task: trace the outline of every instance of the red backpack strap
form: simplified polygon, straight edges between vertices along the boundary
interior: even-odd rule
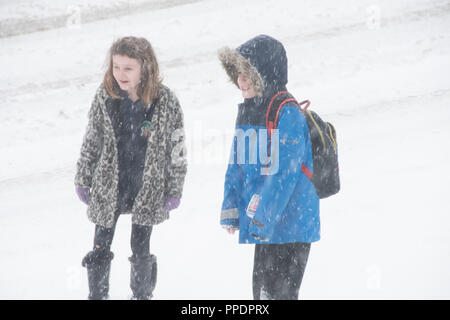
[[[302,163],[301,167],[301,171],[311,180],[313,175],[312,171],[303,163]],[[310,101],[308,100],[304,100],[298,104],[302,112],[305,113],[310,105]],[[306,105],[305,106],[302,110],[302,105]]]
[[[303,163],[302,163],[301,167],[301,171],[310,179],[312,179],[313,174],[309,168]]]
[[[296,100],[293,98],[288,98],[281,102],[276,113],[273,129],[276,129],[278,121],[278,117],[281,109],[283,105],[289,102],[296,102],[294,103],[298,104]]]
[[[270,151],[270,146],[272,134],[272,131],[277,128],[278,122],[278,118],[281,110],[284,105],[289,102],[295,102],[303,113],[307,110],[310,105],[310,100],[305,100],[299,103],[296,100],[288,91],[280,91],[272,97],[267,110],[266,117],[266,126],[269,133],[269,149]],[[303,163],[302,163],[301,167],[301,171],[310,179],[312,178],[313,174],[309,168]],[[276,111],[272,111],[272,107],[275,101],[282,101],[279,103]],[[274,112],[275,112],[275,116],[273,119]],[[267,174],[266,172],[265,176],[266,178]],[[272,119],[270,119],[272,115]]]
[[[272,108],[274,102],[277,97],[283,94],[289,94],[289,92],[287,91],[281,91],[277,93],[272,97],[267,110],[266,117],[266,127],[269,132],[269,137],[273,136],[272,135],[272,131],[275,127],[276,129],[276,121],[270,119],[270,116]],[[280,104],[276,112],[277,116],[281,106]]]
[[[287,91],[280,91],[274,95],[271,99],[267,110],[266,117],[266,127],[268,131],[269,135],[269,139],[268,152],[270,156],[271,145],[271,141],[273,130],[277,128],[277,124],[280,111],[284,104],[289,103],[287,102],[293,101],[297,103],[291,94]],[[274,103],[277,108],[273,108]],[[268,164],[266,169],[268,171]],[[267,174],[266,172],[265,176],[266,178]]]
[[[310,106],[310,102],[309,100],[305,100],[299,103],[298,104],[302,112],[305,112],[308,108]],[[302,107],[300,107],[304,104],[306,104],[306,105],[302,110]]]
[[[299,107],[302,112],[306,111],[310,105],[310,100],[305,100],[299,103],[296,100],[288,91],[280,91],[272,97],[267,110],[266,115],[266,126],[268,130],[276,129],[279,115],[281,109],[283,105],[289,102],[295,102]],[[286,95],[283,97],[281,97],[281,101],[278,105],[275,115],[274,119],[270,119],[273,114],[272,107],[277,98],[282,95]],[[305,104],[304,108],[301,107]]]

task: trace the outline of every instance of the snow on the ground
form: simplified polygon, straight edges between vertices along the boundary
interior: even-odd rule
[[[199,1],[203,0],[98,0],[94,1],[82,0],[60,0],[56,1],[48,0],[0,0],[0,37],[7,37],[61,27],[74,28],[78,28],[80,24],[88,23],[97,20],[114,18],[150,10],[155,10]]]
[[[147,11],[0,39],[0,155],[0,299],[85,299],[87,295],[87,277],[80,261],[92,246],[94,226],[86,219],[85,207],[76,197],[73,184],[75,165],[87,121],[87,113],[96,88],[101,81],[107,48],[118,37],[131,34],[148,38],[154,45],[165,81],[178,95],[185,114],[189,166],[181,207],[170,214],[172,219],[154,228],[150,249],[158,256],[159,274],[155,299],[251,299],[252,245],[237,245],[237,235],[229,236],[218,225],[226,163],[240,93],[228,80],[217,59],[217,50],[224,46],[234,47],[254,36],[266,32],[285,43],[289,60],[289,90],[298,97],[311,99],[313,109],[337,127],[342,187],[340,194],[321,202],[322,240],[313,244],[301,290],[301,298],[309,299],[450,299],[450,205],[448,201],[450,118],[450,2],[441,0],[387,1],[352,0],[330,1],[251,0],[247,1],[206,0],[163,9]],[[111,299],[127,299],[129,295],[130,216],[121,216],[113,244],[114,257],[111,274]],[[56,6],[48,0],[34,5]],[[63,2],[80,6],[81,1]],[[23,13],[18,5],[12,12]]]

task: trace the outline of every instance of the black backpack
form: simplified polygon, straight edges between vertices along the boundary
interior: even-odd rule
[[[331,123],[323,121],[318,114],[313,111],[307,110],[310,104],[308,100],[298,103],[292,95],[286,91],[281,91],[272,97],[267,111],[266,120],[266,126],[270,136],[272,129],[276,129],[278,122],[278,116],[283,105],[289,102],[295,102],[305,117],[308,127],[311,141],[314,173],[302,163],[301,170],[313,183],[318,194],[321,199],[328,197],[337,193],[340,189],[337,141],[335,129]],[[274,104],[278,108],[271,108]],[[303,109],[301,105],[306,105]]]

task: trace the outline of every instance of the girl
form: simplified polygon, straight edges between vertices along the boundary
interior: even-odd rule
[[[150,253],[149,244],[152,227],[168,219],[169,211],[179,207],[186,171],[186,163],[184,143],[183,115],[178,101],[173,92],[162,84],[157,61],[151,45],[145,38],[125,37],[114,42],[109,50],[107,70],[102,84],[96,92],[89,114],[89,121],[82,145],[75,178],[76,191],[81,201],[88,205],[87,213],[89,220],[95,224],[95,231],[93,249],[83,258],[82,265],[88,269],[89,299],[108,299],[110,265],[114,255],[110,250],[118,217],[122,214],[132,214],[131,248],[132,252],[130,284],[134,299],[150,299],[156,283],[156,257]]]
[[[255,250],[253,272],[253,291],[254,299],[298,299],[298,294],[309,253],[311,243],[320,239],[319,198],[312,183],[300,169],[302,163],[312,170],[312,155],[310,138],[306,120],[296,104],[290,102],[285,105],[278,116],[277,130],[272,131],[271,144],[267,140],[266,118],[271,98],[279,92],[286,91],[287,77],[287,59],[285,49],[280,42],[268,36],[261,35],[246,42],[235,50],[227,48],[222,49],[219,53],[220,60],[229,77],[241,91],[245,101],[240,103],[236,123],[236,134],[225,180],[225,189],[220,224],[232,233],[239,229],[239,243],[255,243]],[[267,161],[260,158],[267,149],[267,145],[271,145],[271,155],[270,171],[266,170]]]

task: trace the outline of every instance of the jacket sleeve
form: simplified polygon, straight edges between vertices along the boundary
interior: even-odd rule
[[[165,192],[166,197],[181,198],[187,169],[185,137],[183,114],[179,101],[173,93],[170,93],[168,101],[169,117],[169,126],[168,127],[170,134],[168,138],[168,146],[166,149],[166,169]]]
[[[95,96],[88,114],[88,124],[84,136],[81,148],[80,156],[77,162],[77,165],[75,179],[75,185],[81,187],[86,187],[90,188],[92,185],[92,177],[101,153],[103,136],[103,128],[102,124],[103,120],[103,115],[100,106],[100,101],[102,97],[100,93],[101,88],[99,88]]]
[[[260,200],[248,232],[260,239],[270,240],[273,234],[275,225],[280,221],[299,178],[301,171],[301,165],[305,155],[306,141],[309,137],[306,120],[298,109],[286,106],[282,109],[278,126],[278,138],[273,135],[271,143],[279,143],[278,152],[273,152],[271,162],[279,163],[276,171],[271,174],[266,176],[263,187],[260,193]],[[278,150],[275,146],[273,150]]]
[[[236,163],[236,138],[234,138],[230,155],[229,163],[225,177],[224,190],[224,199],[222,205],[221,215],[220,220],[220,224],[225,227],[230,226],[237,228],[239,227],[239,215],[238,206],[240,198],[242,191],[242,174],[240,166]]]

